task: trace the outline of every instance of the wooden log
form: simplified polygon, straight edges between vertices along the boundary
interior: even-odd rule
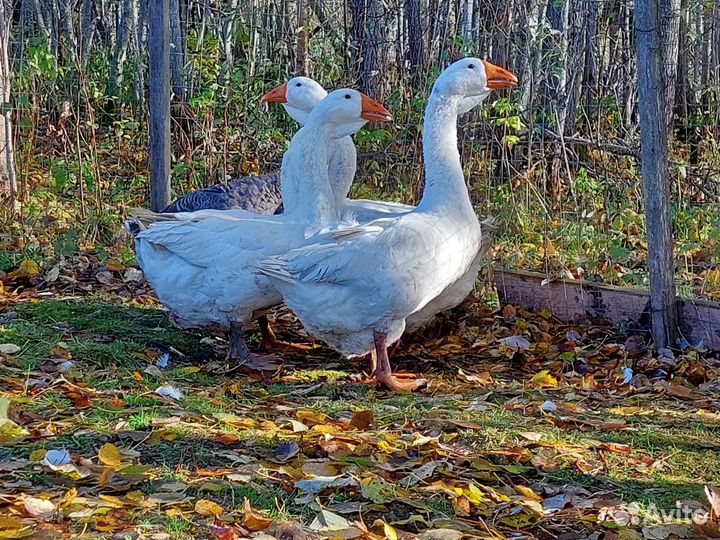
[[[648,291],[571,279],[559,279],[547,282],[547,275],[531,272],[494,269],[494,281],[501,303],[517,305],[528,311],[541,311],[548,308],[560,321],[593,324],[631,322],[642,328],[650,329],[650,297]],[[720,351],[720,304],[710,301],[677,298],[680,334],[692,345],[702,344],[709,349]]]

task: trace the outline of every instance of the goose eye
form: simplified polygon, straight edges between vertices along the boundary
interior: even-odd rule
[[[344,98],[347,99],[351,99],[351,98],[350,94],[345,94]]]
[[[466,67],[468,67],[468,69],[474,69],[475,65],[474,64],[470,64]]]
[[[301,85],[303,84],[299,82],[294,86],[299,87],[303,86]]]

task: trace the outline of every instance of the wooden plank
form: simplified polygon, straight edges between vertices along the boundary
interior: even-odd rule
[[[642,328],[650,329],[650,299],[648,291],[595,283],[582,280],[560,279],[544,283],[547,277],[543,274],[523,271],[511,271],[497,267],[494,271],[494,281],[501,303],[517,305],[528,311],[538,311],[548,309],[563,322],[587,322],[595,324],[603,322],[615,324],[625,321],[633,322]],[[700,342],[709,349],[720,351],[720,304],[708,301],[677,298],[681,335],[694,346]]]

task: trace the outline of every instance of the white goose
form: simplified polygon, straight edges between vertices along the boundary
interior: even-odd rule
[[[365,222],[385,215],[397,215],[411,210],[415,207],[399,203],[358,199],[351,199],[347,197],[356,173],[357,155],[356,149],[351,137],[347,136],[336,143],[331,150],[330,180],[337,208],[341,210],[342,218]],[[321,85],[312,79],[305,77],[296,77],[265,94],[261,101],[281,103],[289,115],[302,126],[315,105],[320,102],[327,93]]]
[[[392,202],[347,198],[356,171],[356,150],[350,135],[340,141],[331,151],[332,155],[329,171],[331,185],[342,219],[365,223],[381,217],[394,217],[413,210],[414,206]],[[450,287],[420,311],[411,315],[407,320],[407,331],[413,331],[427,324],[436,314],[456,306],[472,291],[481,261],[490,246],[491,239],[490,232],[494,228],[492,220],[482,222],[484,238],[481,249],[477,255],[475,265],[454,285]],[[321,85],[312,79],[305,77],[297,77],[263,95],[262,101],[281,103],[288,114],[302,126],[305,122],[312,109],[327,93]],[[274,339],[264,315],[259,321],[265,347],[282,349],[288,345]],[[482,103],[488,94],[478,96],[467,97],[462,100],[460,107],[460,114],[467,112]],[[434,148],[428,148],[430,153],[434,153]],[[272,343],[278,343],[277,347],[272,347]]]
[[[469,103],[466,98],[474,99],[476,104],[493,89],[514,86],[517,78],[508,71],[476,58],[466,58],[451,65],[436,80],[425,113],[423,147],[426,172],[425,189],[421,202],[415,210],[394,218],[383,218],[367,224],[318,236],[302,247],[264,260],[259,265],[260,272],[271,280],[287,304],[298,316],[309,332],[322,339],[339,352],[353,357],[372,352],[373,366],[372,375],[377,382],[395,390],[414,390],[426,384],[424,380],[400,380],[392,374],[386,347],[399,339],[406,327],[406,320],[452,289],[473,281],[483,242],[483,231],[468,196],[457,144],[457,118]]]
[[[390,114],[382,105],[357,91],[343,88],[331,93],[312,110],[304,127],[297,132],[283,158],[281,174],[285,213],[277,216],[260,216],[239,210],[221,211],[205,210],[192,213],[171,214],[137,213],[134,220],[143,230],[135,236],[137,258],[147,278],[162,302],[188,326],[228,325],[232,330],[229,356],[236,360],[247,360],[252,357],[245,345],[243,325],[266,309],[279,303],[281,298],[265,277],[254,274],[255,265],[261,258],[281,253],[304,243],[308,231],[318,230],[338,221],[337,210],[328,175],[331,149],[338,140],[356,131],[368,121],[382,121],[390,119]]]

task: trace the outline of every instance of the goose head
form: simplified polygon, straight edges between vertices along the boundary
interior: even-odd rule
[[[517,77],[510,72],[489,62],[477,58],[469,57],[455,62],[445,69],[437,79],[433,87],[433,94],[446,97],[455,97],[460,99],[458,107],[460,113],[466,112],[483,101],[493,90],[514,87],[518,82]]]
[[[327,91],[318,83],[311,78],[299,76],[293,78],[265,94],[261,99],[262,104],[272,102],[281,103],[289,115],[300,124],[304,125],[311,110],[321,101],[327,96]]]
[[[329,129],[331,138],[340,138],[355,133],[367,122],[383,122],[392,118],[388,110],[379,102],[356,90],[343,88],[330,93],[312,109],[307,120],[307,125],[321,123]]]

